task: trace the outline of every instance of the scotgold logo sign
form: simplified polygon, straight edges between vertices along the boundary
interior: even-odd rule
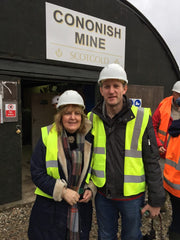
[[[126,28],[124,26],[101,19],[85,14],[50,3],[46,3],[46,55],[47,59],[59,60],[69,62],[99,66],[104,66],[109,63],[113,62],[117,62],[124,67],[125,49],[125,32]]]

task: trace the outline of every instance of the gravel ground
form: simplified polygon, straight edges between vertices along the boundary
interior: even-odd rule
[[[27,204],[19,205],[15,207],[6,209],[1,209],[0,212],[0,239],[3,240],[28,240],[27,233],[28,224],[30,212],[32,207],[33,203],[29,203]],[[162,218],[163,232],[163,240],[168,240],[167,233],[168,226],[170,225],[171,219],[171,208],[170,203],[168,198],[166,205],[167,211],[161,214]],[[97,224],[95,216],[95,212],[94,210],[92,228],[90,236],[90,240],[97,240]],[[142,222],[142,230],[143,234],[149,233],[151,224],[150,225],[151,222],[149,218],[143,217]],[[154,222],[154,227],[156,231],[156,238],[157,240],[161,240],[160,227],[160,222],[158,217]]]

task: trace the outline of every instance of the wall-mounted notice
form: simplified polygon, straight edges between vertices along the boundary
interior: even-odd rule
[[[3,104],[4,105],[3,108],[3,118],[4,122],[14,122],[18,121],[18,114],[17,110],[18,112],[17,102],[16,100],[12,101],[8,100],[9,101],[4,101]]]
[[[16,104],[8,103],[10,104],[5,104],[5,117],[8,118],[15,118],[16,116]]]
[[[0,93],[0,123],[3,123],[3,108],[2,99],[2,95]]]
[[[3,123],[3,85],[1,80],[0,83],[0,123]]]

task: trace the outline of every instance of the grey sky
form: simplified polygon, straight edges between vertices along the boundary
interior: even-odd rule
[[[166,0],[127,0],[136,7],[151,23],[157,30],[165,41],[172,53],[179,67],[180,67],[180,45],[179,47],[180,41],[180,0],[172,0],[174,1]]]

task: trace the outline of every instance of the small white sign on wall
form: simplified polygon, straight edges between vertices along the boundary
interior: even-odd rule
[[[141,107],[142,105],[142,99],[130,98],[129,98],[132,104],[133,105],[137,107]]]
[[[4,101],[3,104],[3,122],[17,122],[18,120],[18,110],[17,101],[15,100],[9,101],[11,100],[6,100],[8,101]]]
[[[16,104],[8,103],[9,104],[5,104],[5,114],[6,118],[15,118],[16,116]]]
[[[118,63],[124,68],[125,56],[125,36],[126,30],[125,26],[120,25],[107,21],[69,9],[53,4],[46,2],[46,58],[52,60],[69,62],[81,64],[100,66],[104,66],[110,63]]]

